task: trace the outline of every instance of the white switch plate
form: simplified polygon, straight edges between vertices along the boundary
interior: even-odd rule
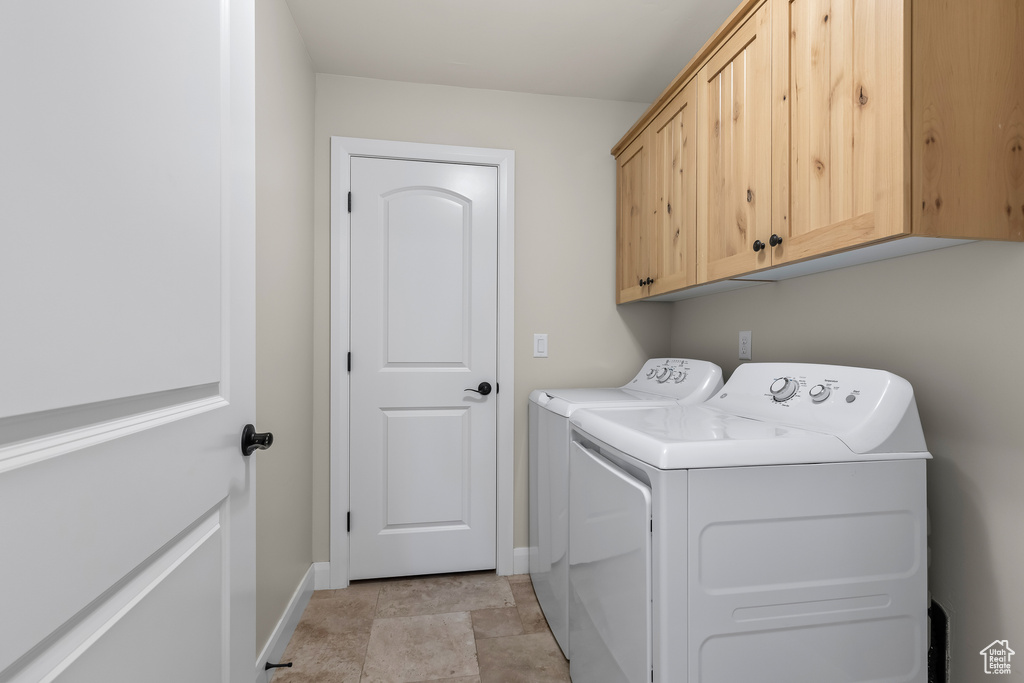
[[[741,331],[739,334],[739,360],[751,360],[751,331]]]
[[[548,358],[548,335],[546,334],[534,334],[533,349],[533,357],[538,358]]]

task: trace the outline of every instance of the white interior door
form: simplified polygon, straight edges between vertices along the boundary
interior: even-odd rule
[[[87,3],[16,0],[0,6],[0,320],[0,681],[252,682],[255,656],[251,471],[239,448],[240,427],[253,416],[254,44],[252,3],[239,0],[143,3],[97,0]]]
[[[497,252],[497,169],[489,166],[353,157],[351,169],[352,206],[351,229],[351,370],[350,399],[351,495],[350,577],[354,579],[495,568]],[[471,391],[487,381],[494,390],[487,396]]]

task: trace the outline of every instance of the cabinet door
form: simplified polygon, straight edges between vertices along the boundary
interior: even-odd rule
[[[651,294],[660,294],[696,284],[696,195],[697,191],[696,168],[696,81],[691,79],[650,125],[653,161],[652,176],[654,206],[653,211],[653,234],[657,269],[651,289]]]
[[[697,206],[698,282],[714,281],[769,265],[768,249],[753,250],[755,239],[767,243],[770,234],[771,208],[771,133],[769,5],[765,4],[750,16],[698,73],[698,201]]]
[[[911,225],[905,217],[908,150],[909,137],[903,134],[908,82],[905,78],[907,17],[904,0],[772,0],[773,95],[773,232],[784,240],[772,249],[773,265],[841,250],[908,231]]]
[[[649,295],[649,286],[642,284],[646,279],[655,277],[652,266],[651,251],[650,151],[648,141],[648,128],[617,157],[617,303],[632,301]]]

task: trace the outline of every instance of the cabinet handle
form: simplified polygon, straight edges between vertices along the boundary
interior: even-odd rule
[[[645,282],[646,285],[650,285],[653,284],[654,281],[655,280],[649,277],[648,277]]]
[[[638,282],[641,287],[645,285],[644,279],[640,278]]]
[[[773,234],[770,238],[769,243],[772,247],[776,246],[782,243],[783,239],[776,234]]]
[[[766,245],[760,240],[756,240],[753,244],[753,251],[758,252],[765,249]]]

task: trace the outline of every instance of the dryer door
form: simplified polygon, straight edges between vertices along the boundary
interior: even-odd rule
[[[635,683],[651,680],[651,489],[588,449],[573,441],[570,453],[570,514],[569,551],[570,613],[570,672],[573,680],[595,683]]]

